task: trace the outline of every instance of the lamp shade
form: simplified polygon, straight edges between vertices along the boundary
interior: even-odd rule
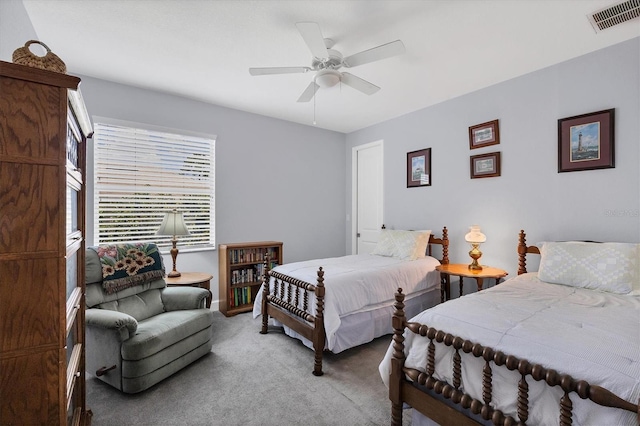
[[[470,225],[470,232],[465,235],[465,240],[470,243],[483,243],[486,241],[486,237],[480,230],[480,226],[476,225],[472,225],[471,227]]]
[[[187,227],[184,221],[183,213],[173,209],[172,211],[166,212],[162,222],[159,228],[156,233],[156,235],[169,235],[173,236],[184,235],[190,235]]]

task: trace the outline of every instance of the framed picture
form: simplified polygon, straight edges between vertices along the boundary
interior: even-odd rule
[[[470,149],[474,149],[486,146],[495,145],[500,143],[499,132],[499,124],[498,119],[469,127],[469,141]]]
[[[500,163],[500,152],[494,152],[492,153],[483,154],[470,157],[470,175],[471,179],[500,176],[501,172]]]
[[[600,111],[566,118],[558,119],[558,172],[564,172],[610,168],[614,168],[614,109]]]
[[[407,188],[426,186],[431,186],[432,179],[431,172],[431,148],[429,148],[407,153]]]

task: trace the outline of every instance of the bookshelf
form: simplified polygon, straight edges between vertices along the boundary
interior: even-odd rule
[[[283,255],[283,243],[274,241],[263,241],[259,242],[219,244],[219,310],[226,316],[231,316],[243,312],[252,311],[253,303],[262,283],[261,278],[264,271],[264,263],[265,255],[269,254],[270,269],[282,263]]]

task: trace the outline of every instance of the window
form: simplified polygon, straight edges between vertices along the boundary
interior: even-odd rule
[[[215,247],[214,181],[215,137],[178,134],[138,127],[116,124],[105,124],[96,120],[94,131],[94,172],[95,180],[94,203],[95,244],[107,244],[128,241],[156,241],[160,247],[170,247],[172,236],[159,236],[155,234],[161,223],[165,212],[175,209],[182,211],[191,236],[179,236],[179,246],[184,247]]]

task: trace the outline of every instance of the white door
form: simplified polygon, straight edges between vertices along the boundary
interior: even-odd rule
[[[371,143],[354,147],[352,152],[353,194],[352,215],[354,219],[352,223],[353,238],[352,243],[352,254],[370,253],[375,248],[383,221],[383,141],[378,141]]]

